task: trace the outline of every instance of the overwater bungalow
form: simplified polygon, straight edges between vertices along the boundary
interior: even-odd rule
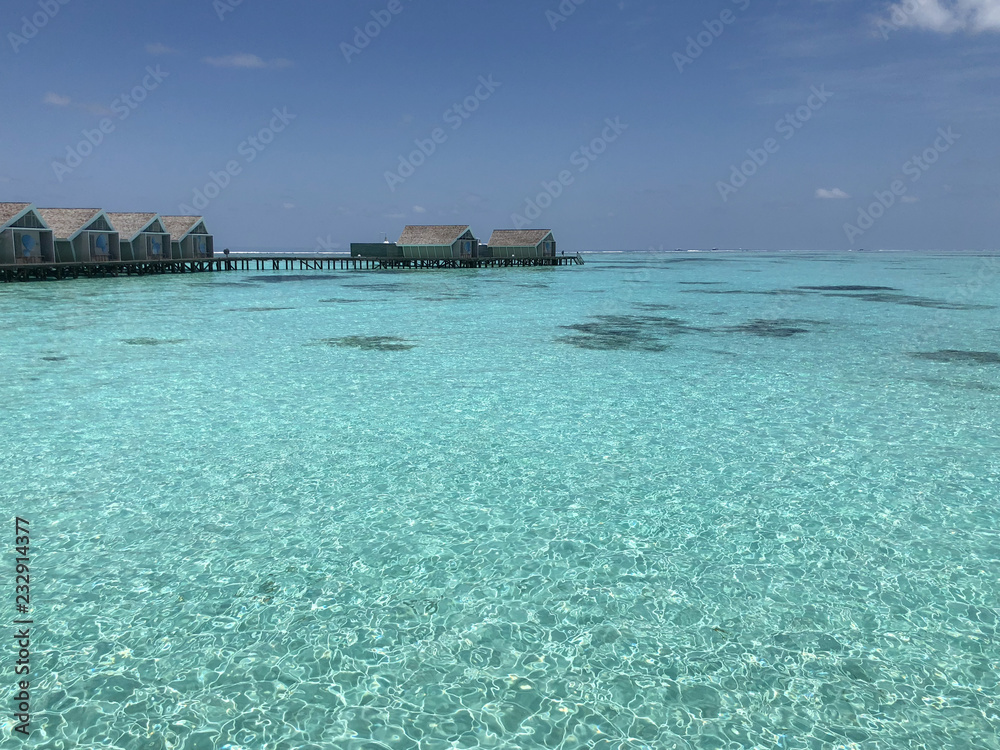
[[[552,257],[556,256],[556,244],[551,230],[544,229],[536,230],[523,229],[525,230],[498,230],[494,231],[489,243],[489,251],[494,258],[529,258]]]
[[[457,259],[479,257],[479,243],[473,234],[469,225],[447,226],[406,226],[397,244],[403,259]]]
[[[27,203],[0,203],[0,265],[34,264],[54,261],[55,256],[53,232],[33,204]]]
[[[208,259],[214,257],[214,237],[206,231],[203,217],[197,216],[161,216],[162,225],[171,236],[171,255],[174,260],[193,259]]]
[[[105,212],[99,209],[70,209],[44,208],[38,210],[41,216],[54,233],[55,254],[57,262],[103,262],[120,260],[120,245],[118,232],[114,230]]]
[[[121,213],[109,212],[107,215],[115,229],[119,232],[121,259],[125,261],[144,261],[167,260],[171,259],[171,235],[165,228],[159,215],[154,213]]]

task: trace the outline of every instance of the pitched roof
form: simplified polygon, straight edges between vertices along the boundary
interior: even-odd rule
[[[154,213],[113,213],[109,212],[107,215],[112,225],[120,234],[123,240],[130,241],[143,231],[158,215]]]
[[[65,209],[47,208],[38,210],[40,215],[53,231],[55,239],[62,240],[71,239],[77,235],[81,230],[95,219],[102,213],[101,209]]]
[[[199,223],[203,221],[203,217],[199,216],[164,216],[160,215],[161,221],[164,227],[171,235],[172,241],[177,242],[181,240],[190,233]]]
[[[446,226],[406,226],[397,244],[401,246],[437,246],[452,245],[466,232],[470,229],[470,225],[450,225]]]
[[[539,230],[495,230],[488,245],[492,247],[535,247],[551,235],[551,230],[543,229]]]
[[[32,204],[26,203],[0,203],[0,225],[4,225],[8,223]]]

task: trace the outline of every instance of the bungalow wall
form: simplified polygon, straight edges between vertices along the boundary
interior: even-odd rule
[[[96,262],[102,262],[117,261],[121,259],[120,250],[120,238],[117,232],[92,231],[84,233],[87,237],[91,259]]]
[[[410,259],[450,259],[455,257],[454,246],[449,245],[433,246],[424,245],[416,246],[411,246],[401,245],[400,249],[403,258]]]
[[[214,237],[211,235],[193,235],[190,235],[195,259],[206,259],[214,257]]]
[[[15,261],[14,249],[13,230],[7,229],[0,233],[0,265],[13,265]]]
[[[72,252],[76,262],[92,262],[90,247],[90,240],[87,232],[82,232],[71,242]]]
[[[73,253],[77,262],[91,262],[92,260],[90,249],[90,241],[87,233],[80,233],[72,242]]]
[[[494,258],[530,258],[539,257],[538,248],[525,246],[518,247],[502,246],[490,246]]]
[[[479,244],[471,232],[468,232],[451,245],[427,245],[409,246],[403,245],[399,246],[403,258],[410,259],[457,259],[465,257],[469,258],[478,257]]]
[[[210,258],[214,257],[214,237],[211,235],[194,235],[192,234],[187,236],[179,242],[171,242],[172,252],[173,259],[197,259]]]
[[[130,241],[121,240],[121,260],[148,261],[169,260],[171,256],[171,240],[169,234],[154,232],[143,232]]]
[[[519,258],[529,258],[552,257],[556,256],[556,243],[551,240],[546,240],[535,246],[491,246],[490,250],[492,254],[491,257],[502,258],[507,258],[512,257]]]
[[[56,256],[51,230],[9,228],[0,233],[0,264],[26,264],[44,262],[53,262]]]
[[[163,233],[143,233],[135,240],[134,249],[138,260],[160,261],[169,259],[171,254],[171,239],[169,234]]]
[[[479,256],[479,242],[470,234],[460,239],[453,247],[454,251],[453,257],[462,258],[474,258]]]
[[[118,233],[99,231],[82,231],[73,241],[57,240],[58,252],[62,258],[72,253],[74,262],[95,262],[116,261],[120,259],[120,241]]]
[[[171,242],[172,254],[172,258],[176,260],[183,259],[194,259],[194,250],[193,241],[190,235],[181,240]]]

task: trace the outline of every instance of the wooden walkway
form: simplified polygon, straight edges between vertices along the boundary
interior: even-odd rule
[[[336,256],[300,255],[261,255],[235,254],[207,259],[194,259],[159,261],[123,261],[68,263],[38,263],[11,265],[0,265],[0,282],[110,277],[245,271],[371,270],[422,269],[471,269],[525,267],[551,267],[585,264],[580,254],[537,258],[487,258],[465,259],[394,259]]]

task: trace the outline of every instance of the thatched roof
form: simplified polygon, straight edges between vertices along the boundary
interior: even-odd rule
[[[66,240],[74,238],[82,229],[92,222],[102,213],[101,209],[67,209],[48,208],[44,209],[38,209],[38,213],[53,231],[55,240]]]
[[[106,213],[114,229],[119,232],[122,240],[131,241],[151,224],[156,218],[158,214],[152,213]]]
[[[161,216],[161,221],[165,229],[171,234],[171,238],[173,242],[178,242],[188,235],[199,223],[203,221],[203,217],[199,216]]]
[[[406,226],[397,244],[401,246],[451,246],[464,234],[470,229],[470,225],[451,225],[447,226]]]
[[[490,247],[536,247],[552,235],[552,230],[542,229],[540,230],[495,230],[492,235],[489,244]]]
[[[31,203],[0,203],[0,226],[5,225],[11,221],[26,209],[30,207]]]

